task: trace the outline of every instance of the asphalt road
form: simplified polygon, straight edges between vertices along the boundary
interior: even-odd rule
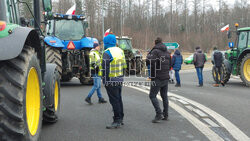
[[[41,137],[41,141],[118,141],[160,141],[164,140],[179,141],[204,141],[208,140],[203,134],[198,131],[195,127],[179,114],[171,108],[169,112],[170,116],[170,121],[164,121],[158,124],[151,123],[151,121],[155,115],[154,110],[147,94],[125,87],[123,89],[124,112],[125,112],[124,126],[122,128],[115,130],[105,129],[106,125],[112,122],[112,111],[110,103],[104,104],[97,104],[98,99],[95,93],[92,99],[94,105],[87,105],[84,100],[92,86],[81,86],[77,80],[62,84],[61,91],[61,113],[59,121],[54,124],[44,124]],[[103,88],[102,92],[105,99],[108,99],[105,88]]]
[[[158,124],[150,123],[154,116],[154,110],[149,99],[147,94],[127,87],[123,87],[123,96],[125,116],[124,120],[125,124],[122,128],[115,130],[104,129],[106,125],[112,122],[112,110],[110,104],[97,104],[98,100],[96,94],[94,94],[92,99],[94,105],[87,105],[84,100],[91,88],[91,86],[81,86],[77,80],[72,80],[71,82],[62,84],[61,89],[61,112],[59,121],[54,124],[44,124],[41,137],[41,141],[117,141],[160,141],[164,140],[175,141],[205,141],[209,139],[197,129],[186,119],[174,110],[171,107],[169,113],[170,117],[170,121],[164,121]],[[250,89],[243,85],[240,80],[236,79],[231,80],[225,87],[216,88],[212,87],[213,83],[210,70],[209,71],[204,72],[204,87],[200,88],[196,87],[198,81],[195,72],[185,73],[181,73],[182,87],[180,88],[175,88],[173,84],[169,85],[169,91],[174,93],[196,101],[210,108],[223,116],[233,123],[250,137],[250,125],[249,118],[250,114],[249,110],[250,104]],[[105,88],[102,88],[102,92],[105,99],[108,99]],[[132,77],[130,80],[135,81],[140,79]]]

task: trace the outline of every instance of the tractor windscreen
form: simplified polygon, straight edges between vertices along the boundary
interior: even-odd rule
[[[79,40],[83,38],[85,33],[84,32],[83,24],[82,21],[78,20],[68,20],[64,19],[66,20],[56,20],[55,23],[55,36],[62,40]]]
[[[131,40],[125,39],[118,40],[120,39],[116,40],[118,41],[118,44],[121,49],[126,50],[131,50],[132,49]]]
[[[5,0],[0,0],[0,20],[5,21],[7,20],[6,16],[7,18],[6,11],[6,5]]]

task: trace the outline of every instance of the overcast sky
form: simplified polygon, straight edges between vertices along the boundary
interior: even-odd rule
[[[218,9],[219,5],[219,1],[218,3],[219,0],[207,0],[207,4],[211,4],[214,8]],[[224,0],[224,2],[225,2],[230,6],[228,7],[232,7],[235,2],[235,0]],[[168,6],[168,1],[170,0],[163,0],[162,4],[165,6]],[[188,7],[192,9],[192,1],[194,0],[186,0],[189,2],[189,6]],[[250,0],[248,0],[248,4],[250,4]],[[238,0],[239,2],[242,0]]]

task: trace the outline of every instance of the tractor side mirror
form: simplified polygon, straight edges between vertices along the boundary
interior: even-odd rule
[[[45,12],[51,12],[52,10],[52,4],[51,0],[43,0],[43,7]]]
[[[229,40],[232,36],[231,32],[232,33],[231,31],[228,31],[227,36],[228,34],[228,38]]]

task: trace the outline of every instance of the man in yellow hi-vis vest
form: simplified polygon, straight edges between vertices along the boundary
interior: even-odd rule
[[[122,86],[124,73],[124,69],[127,68],[124,52],[118,47],[116,47],[116,39],[115,35],[111,34],[110,34],[103,38],[104,46],[105,50],[102,56],[101,62],[102,66],[101,64],[102,71],[100,72],[103,77],[103,82],[105,86],[107,93],[109,97],[109,100],[112,106],[114,113],[113,119],[113,123],[105,127],[108,129],[118,128],[122,126],[123,124],[123,119],[124,115],[123,110],[123,105],[121,93],[122,93]]]
[[[92,104],[91,99],[91,98],[95,91],[97,91],[97,94],[99,99],[99,103],[106,103],[107,101],[106,102],[102,96],[101,91],[101,77],[99,76],[98,75],[101,59],[99,51],[100,51],[100,47],[98,43],[94,43],[93,48],[90,52],[89,56],[90,62],[91,75],[94,81],[94,84],[91,90],[85,100],[87,103]]]

